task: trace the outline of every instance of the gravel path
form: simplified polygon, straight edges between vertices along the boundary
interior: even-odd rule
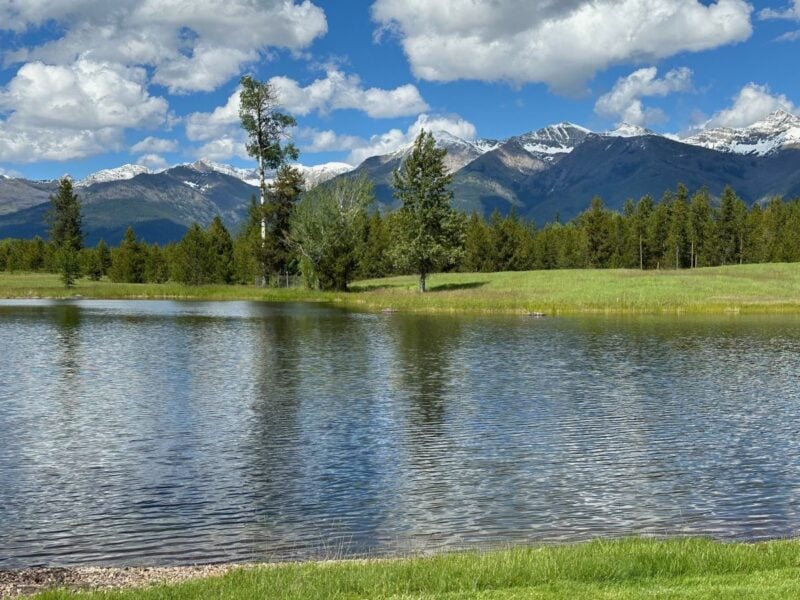
[[[0,571],[0,598],[12,598],[32,594],[52,588],[66,588],[74,590],[99,589],[107,590],[112,589],[139,587],[163,583],[178,583],[193,579],[221,576],[235,569],[253,565],[231,564],[184,567],[147,567],[115,568],[93,567],[61,568],[40,568]]]

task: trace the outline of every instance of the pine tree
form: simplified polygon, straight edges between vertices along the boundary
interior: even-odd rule
[[[234,264],[233,241],[228,231],[225,227],[220,217],[216,216],[208,227],[207,234],[207,238],[210,266],[209,281],[222,284],[228,284],[232,282],[234,274]]]
[[[264,220],[266,224],[266,235],[264,239],[261,262],[265,281],[278,277],[282,272],[287,272],[293,259],[293,255],[290,245],[290,226],[291,216],[296,202],[303,190],[304,182],[302,173],[298,169],[285,165],[278,170],[276,178],[269,188],[268,200],[264,207]]]
[[[214,262],[211,252],[208,234],[197,223],[193,223],[176,247],[172,275],[176,281],[189,285],[202,285],[212,281],[214,266]]]
[[[588,265],[593,268],[606,268],[611,254],[610,242],[610,229],[609,214],[606,210],[602,199],[594,196],[589,210],[584,213],[581,218],[586,236]]]
[[[456,214],[450,204],[452,193],[448,188],[452,178],[444,164],[446,150],[437,148],[432,134],[422,131],[416,139],[410,154],[393,176],[395,196],[403,203],[398,212],[399,232],[393,249],[397,264],[419,275],[419,291],[425,293],[427,276],[436,270],[455,264],[463,252],[463,222]]]
[[[683,184],[679,184],[677,191],[671,206],[669,230],[666,245],[668,250],[674,258],[674,263],[676,270],[684,267],[688,261],[687,258],[689,209],[688,200],[688,190]]]
[[[297,123],[294,118],[279,111],[277,94],[270,83],[257,81],[248,75],[241,78],[240,107],[239,113],[241,126],[249,139],[246,146],[248,154],[258,161],[260,204],[262,208],[266,205],[268,190],[266,182],[266,170],[271,169],[276,170],[283,166],[290,160],[296,160],[299,154],[297,148],[291,143],[286,143],[287,131]],[[260,232],[262,243],[267,241],[267,224],[266,215],[262,215]]]
[[[695,268],[702,264],[709,264],[713,251],[712,239],[714,230],[710,197],[707,189],[702,189],[693,195],[690,206],[687,226],[690,245],[690,267]]]
[[[80,275],[79,253],[83,246],[83,241],[81,207],[78,196],[74,193],[71,180],[67,176],[60,181],[58,190],[50,199],[52,207],[49,217],[50,221],[50,241],[55,249],[63,283],[69,288],[74,286],[77,279]]]
[[[650,251],[649,232],[648,227],[653,210],[653,200],[651,196],[647,195],[640,199],[636,206],[634,217],[634,229],[637,241],[638,248],[639,268],[644,269],[648,264]]]
[[[145,282],[145,258],[143,245],[138,241],[135,233],[132,227],[128,227],[120,244],[112,253],[112,263],[109,272],[109,276],[113,282],[140,283]]]

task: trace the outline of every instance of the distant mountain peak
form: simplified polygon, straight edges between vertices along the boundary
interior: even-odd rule
[[[566,154],[570,153],[592,133],[589,129],[569,122],[560,122],[534,131],[510,138],[507,143],[518,144],[528,152],[537,158],[546,162],[551,162]]]
[[[616,129],[602,134],[611,137],[636,137],[654,135],[659,135],[652,131],[637,125],[625,122],[620,122]]]
[[[748,126],[739,128],[723,127],[706,129],[684,138],[682,142],[715,150],[739,154],[764,156],[775,153],[785,148],[800,148],[800,117],[782,109],[778,109],[760,120]]]
[[[84,187],[95,184],[126,180],[131,179],[136,176],[142,174],[150,173],[150,171],[146,166],[131,164],[126,164],[119,167],[100,170],[89,175],[83,179],[75,183],[75,187]],[[64,176],[69,178],[69,175]]]

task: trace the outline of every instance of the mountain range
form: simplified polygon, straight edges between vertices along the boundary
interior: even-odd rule
[[[800,117],[778,110],[761,121],[744,128],[708,128],[683,137],[660,135],[635,125],[623,124],[613,131],[597,133],[570,123],[561,123],[502,140],[464,140],[446,132],[433,132],[439,146],[447,149],[446,166],[453,175],[454,205],[462,211],[483,213],[516,211],[520,216],[535,219],[539,224],[558,218],[568,220],[586,208],[595,194],[601,196],[609,207],[620,210],[627,199],[650,194],[656,197],[681,182],[693,190],[705,185],[715,197],[729,184],[749,203],[762,202],[773,196],[800,197]],[[84,220],[88,244],[103,238],[115,244],[129,224],[147,241],[164,243],[180,238],[192,222],[208,223],[217,214],[234,231],[245,217],[250,199],[257,191],[257,172],[202,160],[155,172],[134,164],[96,172],[75,184],[84,206]],[[49,197],[56,189],[57,181],[34,181],[0,176],[0,238],[46,235],[44,217],[49,209]],[[308,167],[299,165],[309,188],[332,179],[366,174],[373,182],[381,209],[396,207],[391,188],[392,173],[410,152],[410,145],[391,154],[369,158],[356,167],[341,162]]]

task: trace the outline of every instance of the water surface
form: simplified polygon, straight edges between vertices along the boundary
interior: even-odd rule
[[[762,539],[800,534],[800,319],[793,317],[605,318],[532,319],[360,314],[316,305],[139,301],[0,301],[0,568],[81,564],[182,564],[236,560],[281,560],[587,539],[599,536],[704,534],[723,539]]]

